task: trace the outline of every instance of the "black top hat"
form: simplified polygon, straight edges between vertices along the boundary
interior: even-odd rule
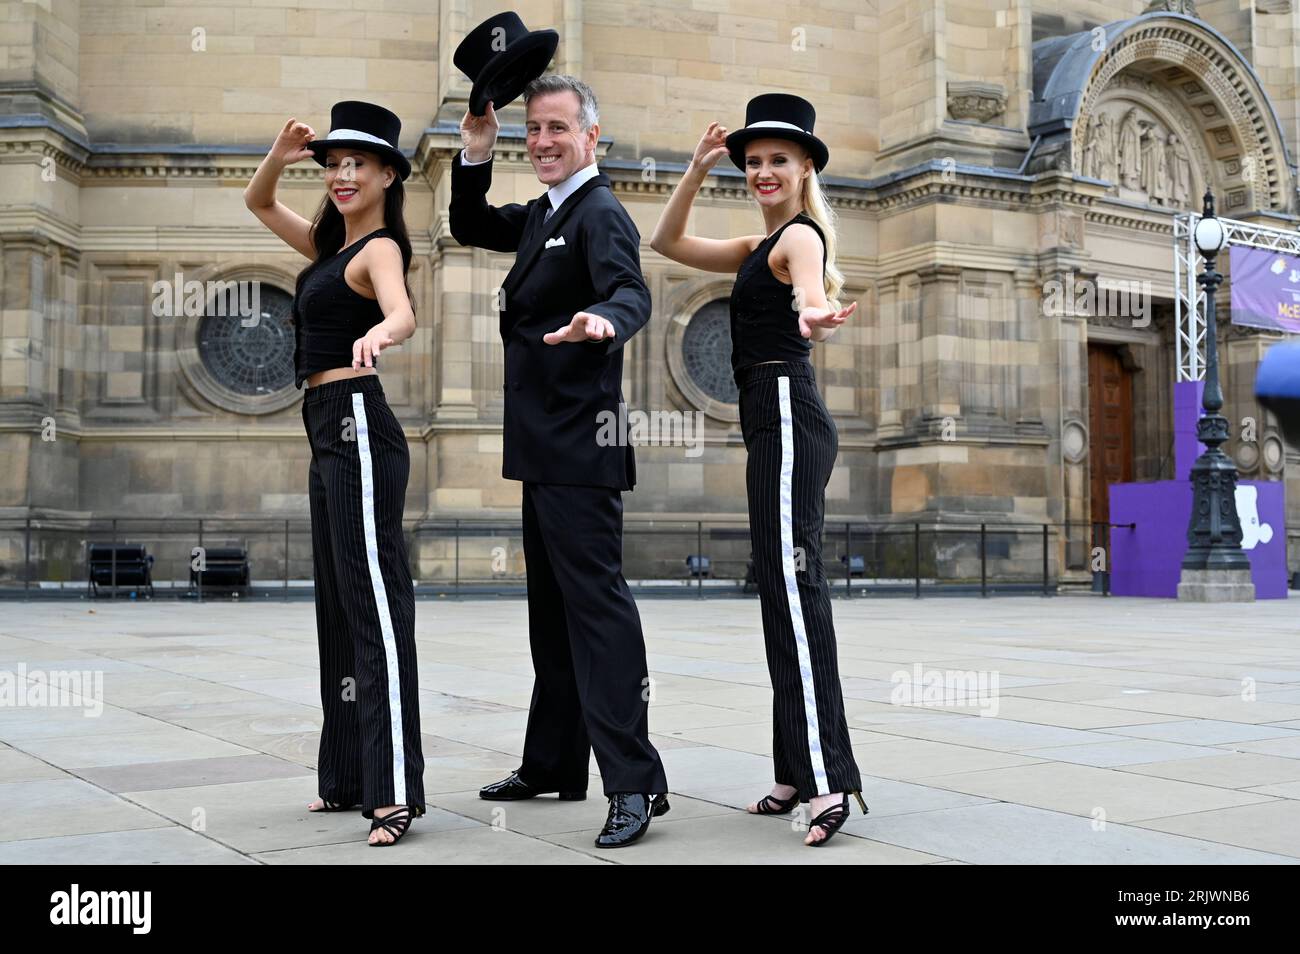
[[[741,171],[745,170],[745,145],[752,140],[770,138],[791,140],[804,146],[812,157],[815,169],[819,174],[829,160],[828,147],[813,134],[816,113],[811,103],[795,95],[782,93],[766,93],[752,98],[747,105],[745,127],[729,134],[725,141],[731,160]]]
[[[515,12],[505,12],[490,18],[471,31],[458,46],[453,56],[453,63],[473,84],[469,100],[469,111],[473,116],[485,115],[487,103],[491,101],[495,110],[499,110],[518,97],[530,81],[542,75],[549,64],[559,41],[558,32],[549,29],[529,32]]]
[[[314,139],[307,145],[318,164],[325,166],[327,150],[337,148],[350,148],[373,152],[395,167],[401,179],[406,181],[411,171],[410,163],[398,147],[401,125],[400,118],[384,107],[361,101],[342,101],[332,106],[330,131],[326,137]]]

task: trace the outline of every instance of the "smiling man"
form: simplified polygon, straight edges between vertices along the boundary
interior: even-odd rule
[[[548,75],[534,80],[525,90],[527,155],[546,193],[526,204],[488,205],[493,149],[500,127],[491,103],[480,118],[467,111],[460,128],[465,148],[453,162],[450,229],[458,243],[517,254],[501,289],[500,330],[505,350],[503,477],[523,481],[523,540],[528,577],[529,633],[535,680],[521,766],[509,778],[480,790],[483,799],[516,800],[554,792],[567,801],[585,798],[590,750],[594,748],[610,810],[596,845],[621,848],[643,836],[652,818],[669,811],[663,766],[648,738],[648,671],[639,613],[622,573],[622,494],[636,483],[632,446],[598,440],[601,421],[620,412],[623,344],[649,319],[651,304],[639,263],[639,232],[594,162],[599,130],[596,98],[587,85],[570,76]]]

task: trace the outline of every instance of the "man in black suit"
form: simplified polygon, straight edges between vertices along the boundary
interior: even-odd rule
[[[636,482],[632,447],[599,439],[602,422],[620,419],[623,344],[648,320],[652,303],[639,264],[639,232],[594,162],[599,129],[594,93],[574,77],[549,75],[534,80],[525,90],[528,156],[547,193],[523,205],[490,206],[486,200],[499,125],[492,104],[481,118],[467,112],[460,128],[465,147],[452,163],[451,235],[461,244],[518,254],[502,286],[500,329],[505,348],[504,477],[523,481],[523,539],[527,568],[530,641],[535,680],[521,766],[511,777],[480,790],[484,799],[513,800],[558,791],[560,799],[585,799],[590,751],[594,748],[610,808],[596,845],[619,848],[643,836],[652,818],[668,811],[664,768],[648,737],[649,684],[644,641],[637,608],[622,574],[622,493]]]

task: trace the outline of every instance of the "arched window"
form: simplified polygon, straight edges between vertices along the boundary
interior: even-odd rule
[[[692,383],[709,398],[722,404],[737,404],[739,395],[731,366],[731,340],[728,300],[712,300],[699,308],[686,323],[681,340],[681,353],[684,371]]]
[[[292,294],[259,282],[256,297],[245,294],[231,283],[231,287],[220,290],[209,299],[207,312],[200,320],[197,337],[198,352],[204,366],[217,384],[241,396],[254,397],[271,395],[295,386],[294,329],[291,320]],[[256,314],[244,314],[248,301],[257,301]]]

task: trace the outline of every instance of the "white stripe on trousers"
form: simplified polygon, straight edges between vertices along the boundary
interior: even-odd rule
[[[792,504],[793,492],[794,444],[789,376],[779,376],[778,389],[782,452],[779,490],[783,571],[791,622],[795,638],[804,700],[810,759],[818,794],[829,794],[829,789],[821,748],[813,672],[805,624],[795,571]]]
[[[380,568],[374,509],[374,486],[363,392],[352,392],[352,399],[360,464],[363,522],[370,578],[380,623],[386,662],[393,761],[394,805],[406,805],[405,760],[398,660],[395,640],[383,576]]]

